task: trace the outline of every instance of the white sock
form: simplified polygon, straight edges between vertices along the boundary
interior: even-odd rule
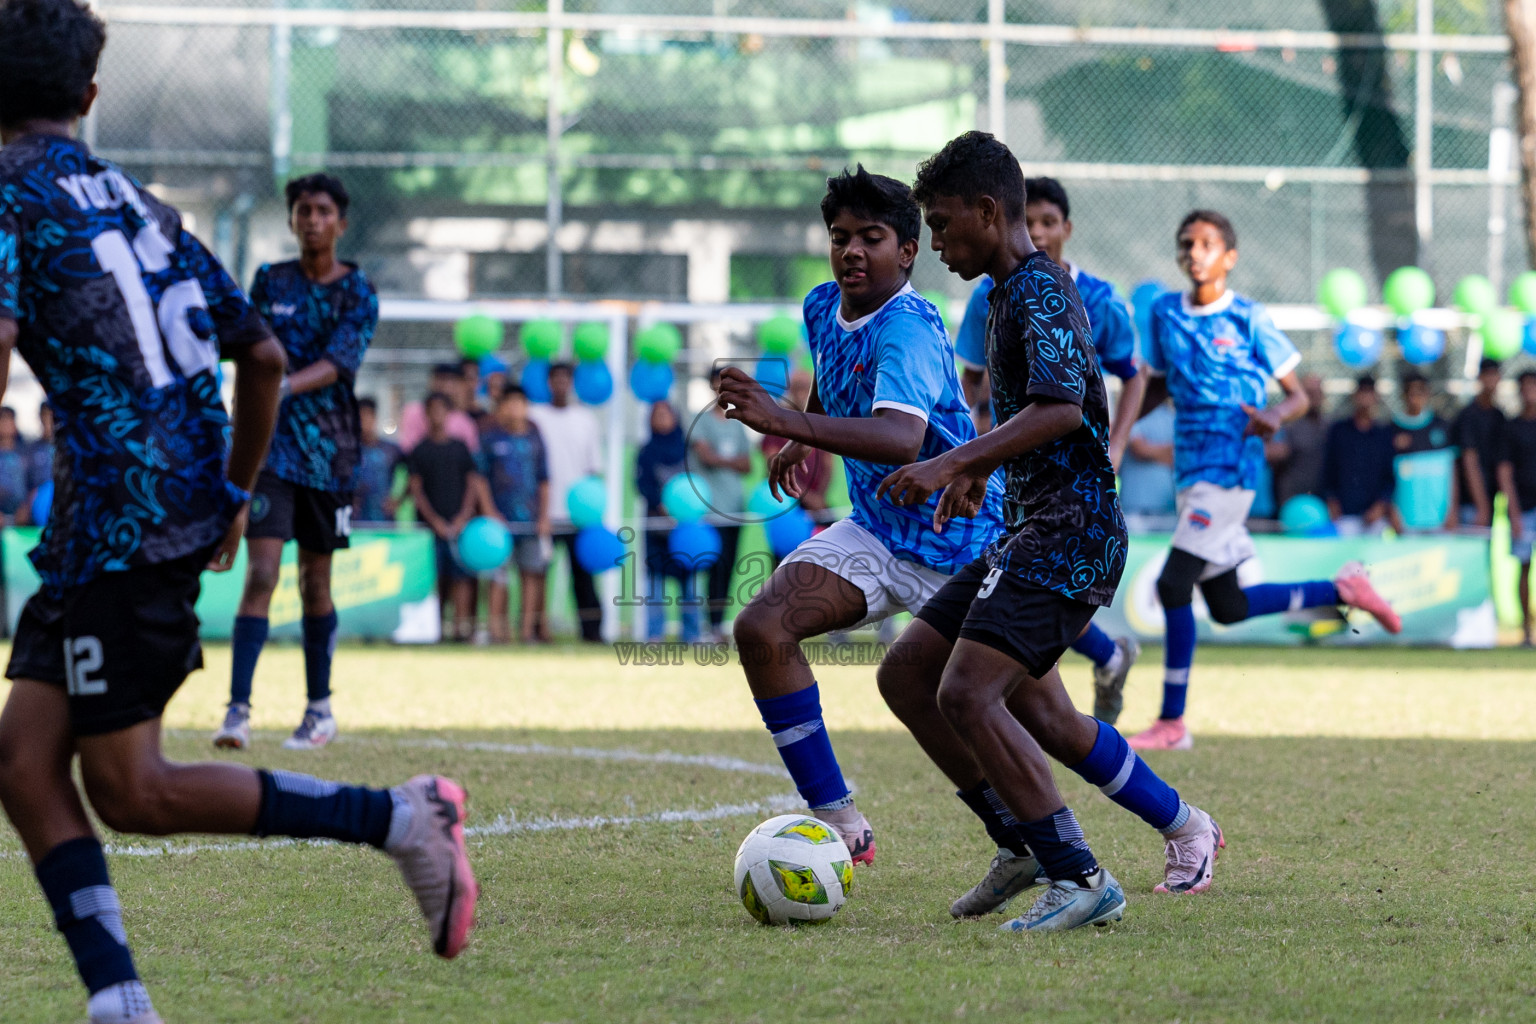
[[[116,984],[101,990],[91,996],[88,1003],[88,1011],[91,1024],[129,1024],[154,1011],[146,989],[140,981],[134,980]]]
[[[391,852],[396,849],[408,833],[414,814],[413,805],[396,789],[391,789],[392,815],[384,846],[385,852]]]
[[[1104,665],[1103,668],[1110,672],[1118,672],[1124,663],[1124,650],[1118,643],[1114,645],[1114,652]]]
[[[322,716],[331,716],[330,698],[328,697],[321,700],[308,702],[307,710],[314,712]]]

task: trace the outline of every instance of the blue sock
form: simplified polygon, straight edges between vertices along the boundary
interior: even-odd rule
[[[1082,880],[1097,871],[1098,864],[1085,839],[1080,825],[1070,809],[1063,807],[1056,812],[1036,821],[1020,823],[1020,829],[1028,838],[1029,844],[1047,876],[1054,881]]]
[[[791,694],[755,701],[765,724],[772,735],[781,757],[801,795],[812,809],[838,809],[852,802],[822,720],[818,686],[814,683],[810,688]]]
[[[305,616],[302,621],[302,637],[308,701],[314,702],[326,699],[331,695],[330,681],[332,661],[335,649],[338,629],[338,616],[334,609],[326,615],[313,617]]]
[[[1196,627],[1192,603],[1181,607],[1165,608],[1165,671],[1163,701],[1160,717],[1164,719],[1180,718],[1184,714],[1187,686],[1196,643]]]
[[[259,770],[262,792],[257,824],[252,834],[262,837],[276,835],[298,838],[323,838],[368,845],[383,849],[390,838],[392,823],[401,825],[395,831],[402,835],[409,820],[394,823],[395,801],[390,791],[343,785],[284,770]]]
[[[1330,581],[1320,580],[1293,584],[1261,584],[1243,589],[1249,605],[1248,617],[1339,604],[1336,586]]]
[[[1070,768],[1116,803],[1135,814],[1159,832],[1174,832],[1188,819],[1189,810],[1176,791],[1153,772],[1129,746],[1116,728],[1100,721],[1096,740],[1089,756]]]
[[[1095,623],[1090,622],[1087,631],[1070,646],[1072,650],[1086,657],[1099,667],[1107,665],[1116,652],[1116,645],[1112,638]]]
[[[236,616],[234,623],[231,645],[232,667],[230,704],[249,704],[251,700],[252,685],[255,668],[269,631],[269,621],[266,617],[246,616]]]
[[[990,838],[1001,849],[1005,849],[1017,856],[1025,856],[1030,853],[1027,840],[1020,829],[1018,821],[1007,809],[989,783],[984,780],[971,789],[958,791],[956,795],[965,803],[982,822]]]
[[[35,873],[54,914],[56,925],[68,944],[79,973],[89,993],[94,994],[113,985],[139,980],[126,940],[120,904],[109,877],[102,847],[94,837],[84,837],[64,842],[48,852],[36,866]]]

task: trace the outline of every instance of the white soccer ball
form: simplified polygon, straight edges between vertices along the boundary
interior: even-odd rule
[[[734,885],[747,911],[762,924],[818,923],[829,919],[840,909],[853,889],[853,864],[846,845],[831,827],[812,817],[788,813],[769,819],[752,830],[742,843],[735,858]]]

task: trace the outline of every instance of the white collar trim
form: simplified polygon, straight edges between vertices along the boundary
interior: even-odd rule
[[[914,289],[909,281],[896,293],[876,310],[852,322],[845,320],[841,312],[840,305],[836,315],[836,322],[843,331],[851,333],[859,330],[893,302],[905,295],[912,293]]]
[[[1231,306],[1235,298],[1235,294],[1229,287],[1219,298],[1208,304],[1201,306],[1194,305],[1190,301],[1188,293],[1181,293],[1181,303],[1184,314],[1194,316],[1206,316],[1224,312]]]
[[[1079,277],[1081,268],[1070,260],[1066,262],[1066,267],[1072,280],[1076,283]]]

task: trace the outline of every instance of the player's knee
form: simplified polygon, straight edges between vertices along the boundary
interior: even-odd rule
[[[88,769],[82,772],[87,796],[95,812],[108,827],[123,833],[150,835],[165,835],[176,831],[174,807],[166,786],[162,784],[159,770],[118,772],[109,770],[92,771]]]
[[[736,616],[733,625],[733,637],[738,648],[771,646],[778,643],[795,640],[786,629],[781,608],[772,607],[760,601],[754,600]]]
[[[877,669],[876,680],[881,695],[893,713],[903,719],[914,713],[932,712],[936,707],[933,689],[923,677],[919,669],[897,657],[891,657],[901,649],[898,645],[892,647]]]
[[[951,727],[963,734],[969,731],[986,712],[986,701],[962,681],[948,676],[941,684],[937,696],[938,707],[941,714]]]
[[[1188,605],[1192,602],[1194,586],[1194,581],[1179,573],[1171,573],[1166,567],[1157,580],[1156,587],[1160,603],[1165,608],[1176,608]]]
[[[252,561],[248,566],[245,588],[246,596],[269,597],[275,590],[279,581],[280,567],[276,565],[269,565],[264,562]]]
[[[322,568],[315,566],[305,566],[301,568],[298,579],[301,602],[307,614],[323,614],[328,611],[331,604],[331,586],[330,567],[328,563]]]
[[[1223,625],[1231,625],[1245,620],[1249,614],[1249,602],[1233,570],[1202,584],[1202,593],[1213,621]]]
[[[1226,600],[1220,600],[1213,602],[1208,599],[1207,604],[1212,620],[1221,625],[1231,625],[1245,620],[1247,616],[1246,601],[1240,609],[1236,604]]]

